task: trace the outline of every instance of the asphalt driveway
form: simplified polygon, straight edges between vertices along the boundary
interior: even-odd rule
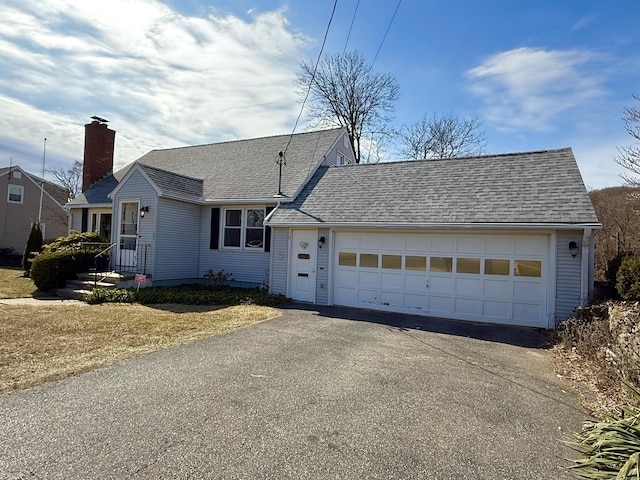
[[[544,339],[536,330],[478,325],[339,308],[307,308],[299,306],[283,310],[282,317],[218,336],[0,398],[0,478],[93,479],[223,478],[228,479],[568,479],[561,468],[573,454],[560,442],[579,429],[584,416],[575,395],[553,374],[549,352],[538,347]]]

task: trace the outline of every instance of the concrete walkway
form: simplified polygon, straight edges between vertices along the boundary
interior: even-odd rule
[[[584,416],[575,395],[554,375],[549,352],[539,347],[545,340],[539,331],[336,308],[297,308],[284,309],[281,317],[187,345],[155,353],[55,383],[51,383],[0,398],[0,478],[95,479],[155,479],[159,478],[224,479],[559,479],[569,478],[560,467],[576,455],[561,443],[579,429]]]
[[[70,305],[89,305],[86,303],[78,300],[61,298],[57,296],[51,296],[49,297],[43,297],[35,298],[31,297],[8,299],[0,299],[0,305],[18,305],[41,306]]]

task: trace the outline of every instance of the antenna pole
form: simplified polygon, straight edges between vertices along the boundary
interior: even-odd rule
[[[280,197],[284,196],[282,193],[281,189],[282,171],[282,167],[283,163],[286,164],[284,154],[281,150],[278,155],[278,157],[276,161],[278,163],[279,167],[278,191],[278,192],[276,196]]]
[[[41,224],[41,220],[43,201],[44,182],[45,168],[46,149],[46,145],[47,139],[45,138],[44,137],[43,156],[42,172],[40,203],[39,208],[38,223]]]

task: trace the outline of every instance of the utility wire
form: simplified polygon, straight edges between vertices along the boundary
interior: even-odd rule
[[[398,10],[402,1],[403,0],[398,0],[396,7],[389,23],[386,30],[379,47],[373,60],[372,65],[374,64],[377,58],[386,39],[387,35],[394,20]]]
[[[307,101],[313,84],[319,63],[321,59],[322,55],[326,42],[329,31],[336,9],[338,0],[334,0],[334,3],[331,15],[326,29],[321,48],[318,55],[314,68],[311,80],[310,81],[299,113],[290,136],[287,144],[283,152],[283,156],[285,155],[289,147],[293,137]]]
[[[360,0],[358,0],[356,5],[352,19],[347,37],[343,51],[343,53],[347,51],[346,50],[350,37],[354,23],[358,9],[360,2]]]

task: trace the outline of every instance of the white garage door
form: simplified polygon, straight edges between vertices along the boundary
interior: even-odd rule
[[[361,233],[337,233],[335,244],[333,304],[370,308],[467,320],[482,321],[529,326],[546,327],[546,305],[548,266],[549,236],[443,235],[404,235]]]

